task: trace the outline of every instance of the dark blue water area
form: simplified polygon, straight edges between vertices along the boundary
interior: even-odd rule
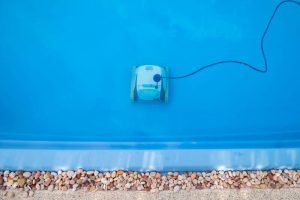
[[[229,64],[215,66],[187,79],[170,81],[169,103],[133,103],[130,99],[130,83],[132,67],[137,65],[152,64],[169,67],[171,75],[176,76],[191,72],[201,66],[217,61],[228,59],[242,60],[263,69],[263,60],[260,49],[260,39],[273,10],[280,1],[274,0],[265,1],[253,0],[240,1],[236,0],[223,1],[219,0],[199,1],[194,0],[178,1],[141,0],[123,1],[119,0],[103,1],[64,0],[66,1],[10,0],[12,1],[0,1],[0,141],[91,141],[95,142],[108,141],[155,142],[196,142],[203,148],[266,147],[300,147],[300,7],[293,4],[286,4],[281,7],[272,24],[265,40],[265,49],[269,64],[269,73],[262,74],[241,65]]]

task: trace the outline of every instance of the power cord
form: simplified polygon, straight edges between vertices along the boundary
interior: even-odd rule
[[[236,60],[225,60],[216,62],[203,66],[192,72],[184,75],[178,76],[170,76],[162,77],[158,74],[154,75],[153,79],[155,82],[159,82],[162,78],[167,79],[181,79],[189,77],[203,70],[217,65],[229,63],[238,64],[243,65],[261,73],[266,73],[268,70],[268,64],[264,49],[264,40],[271,24],[276,14],[281,6],[287,3],[291,3],[296,4],[300,6],[300,2],[292,0],[286,0],[279,3],[278,3],[273,12],[262,35],[260,42],[260,47],[262,54],[264,62],[264,66],[262,70],[252,65],[242,61]]]

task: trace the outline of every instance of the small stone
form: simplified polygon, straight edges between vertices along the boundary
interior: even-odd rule
[[[144,187],[141,185],[140,184],[137,188],[138,191],[140,191],[144,190]]]
[[[27,192],[32,189],[28,186],[26,186],[25,188],[24,186],[24,191]]]
[[[26,182],[26,179],[25,178],[22,178],[18,179],[17,183],[19,187],[23,188]]]
[[[191,176],[191,180],[194,180],[197,176],[197,174],[196,173],[192,173]]]
[[[57,177],[59,175],[55,172],[51,172],[51,174],[53,177]]]
[[[14,182],[14,184],[12,186],[14,189],[18,187],[18,183],[16,182]]]
[[[125,186],[125,188],[129,189],[131,186],[131,184],[130,183],[126,183]]]
[[[40,177],[41,173],[40,171],[37,171],[34,176],[35,179],[38,179]]]
[[[47,178],[44,183],[45,186],[49,186],[51,184],[52,180],[49,178]]]
[[[14,182],[13,179],[9,178],[6,184],[6,185],[10,187],[11,186],[12,186]]]
[[[256,177],[256,174],[252,173],[250,173],[250,177],[253,179],[257,178]]]
[[[72,188],[74,190],[72,191],[76,191],[79,185],[78,184],[74,184]]]
[[[112,175],[108,172],[106,172],[105,175],[106,178],[110,178],[111,176]]]
[[[5,170],[4,173],[4,177],[8,177],[10,172],[7,170]]]
[[[159,188],[159,192],[160,191],[164,190],[164,186],[162,185],[160,186],[159,186],[158,190]]]
[[[35,188],[36,186],[36,190],[40,190],[41,188],[42,187],[38,184],[36,184]]]
[[[116,172],[114,170],[111,174],[111,177],[114,178],[116,177]]]
[[[160,179],[161,178],[161,174],[160,173],[156,173],[155,176],[156,179]]]
[[[94,174],[94,171],[87,171],[88,172],[86,172],[88,176],[89,174],[89,176]]]
[[[97,188],[93,185],[91,185],[89,189],[89,191],[95,191],[96,189]]]
[[[14,172],[10,172],[9,175],[9,177],[13,179],[15,177],[15,173]]]
[[[156,173],[157,172],[150,172],[149,176],[154,177]]]
[[[69,179],[70,178],[71,179],[75,173],[74,171],[67,171],[67,175]]]
[[[117,173],[117,175],[121,175],[125,173],[123,172],[125,171],[119,170],[115,173]]]
[[[108,184],[108,180],[106,178],[102,178],[101,181],[103,184]]]
[[[177,184],[174,188],[174,192],[177,192],[181,189],[180,188]]]
[[[31,173],[29,172],[24,172],[23,175],[25,178],[29,178],[31,175]]]
[[[151,184],[150,188],[151,186],[151,189],[155,189],[156,187],[156,183],[152,183],[154,184]]]
[[[248,178],[244,178],[243,181],[245,183],[247,183],[249,181]]]

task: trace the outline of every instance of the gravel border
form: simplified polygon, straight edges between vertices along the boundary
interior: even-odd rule
[[[20,171],[0,171],[0,190],[4,191],[4,196],[12,197],[16,194],[11,190],[17,190],[23,193],[24,197],[33,196],[36,191],[43,190],[52,191],[56,190],[67,191],[75,191],[79,190],[86,191],[113,191],[117,190],[128,191],[146,191],[155,192],[168,190],[177,192],[181,190],[216,189],[237,189],[250,188],[263,189],[296,188],[300,188],[300,170],[282,170],[260,171],[221,171],[199,172],[187,172],[185,173],[171,172],[166,173],[152,172],[141,173],[133,171],[124,171],[120,170],[111,172],[87,171],[81,169],[74,171],[59,171],[55,172],[43,171],[26,172]]]

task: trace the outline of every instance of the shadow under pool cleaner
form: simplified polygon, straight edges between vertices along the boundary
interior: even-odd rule
[[[260,47],[264,63],[264,67],[261,69],[254,66],[243,61],[237,60],[224,60],[216,62],[203,66],[192,72],[184,75],[178,76],[169,76],[168,69],[169,68],[155,65],[143,65],[134,67],[132,72],[131,87],[131,99],[134,101],[148,101],[167,102],[168,98],[169,83],[168,83],[170,79],[181,79],[186,78],[192,76],[201,71],[208,68],[219,65],[224,64],[237,64],[245,66],[251,69],[261,73],[266,73],[268,70],[268,64],[264,49],[264,42],[266,35],[275,16],[281,6],[285,4],[290,3],[295,4],[300,6],[300,2],[292,0],[285,0],[277,4],[265,28],[260,41]]]

